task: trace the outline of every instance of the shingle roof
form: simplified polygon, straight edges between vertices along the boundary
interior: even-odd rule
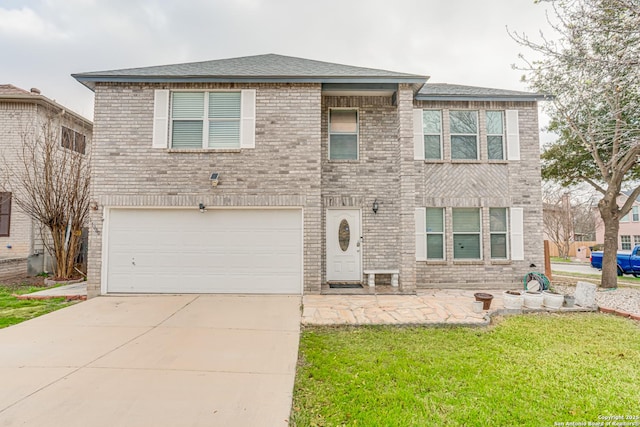
[[[58,111],[63,111],[89,126],[93,125],[91,121],[77,113],[59,104],[55,101],[41,94],[38,89],[34,88],[30,91],[25,90],[10,84],[0,84],[0,101],[7,102],[31,103],[48,107]]]
[[[10,84],[0,84],[0,96],[5,95],[28,95],[32,94],[30,92]]]
[[[520,91],[478,87],[439,83],[426,83],[416,95],[416,100],[456,100],[463,101],[484,100],[507,101],[532,101],[550,99],[543,94]]]
[[[276,82],[281,81],[294,82],[373,83],[424,83],[429,77],[391,71],[338,64],[274,54],[261,55],[181,64],[81,73],[72,76],[92,89],[96,82],[239,82]]]

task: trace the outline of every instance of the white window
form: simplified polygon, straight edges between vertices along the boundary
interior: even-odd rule
[[[634,235],[634,246],[640,245],[640,235]]]
[[[487,138],[488,160],[504,160],[505,156],[504,143],[505,140],[504,111],[487,111],[486,114]]]
[[[508,259],[508,233],[507,208],[490,208],[490,241],[491,259]]]
[[[438,259],[440,260],[445,259],[444,232],[444,208],[426,208],[426,259]]]
[[[442,160],[442,116],[440,110],[423,110],[422,114],[424,149],[424,158],[428,160]]]
[[[450,127],[451,149],[451,159],[463,159],[478,160],[478,111],[462,110],[464,111],[450,111]]]
[[[632,206],[632,220],[633,222],[637,222],[640,220],[639,213],[639,207],[637,206]]]
[[[171,147],[181,149],[216,148],[240,148],[241,108],[241,92],[173,92],[171,107]]]
[[[358,114],[357,110],[331,109],[329,112],[329,160],[358,160]]]
[[[481,218],[480,209],[474,208],[454,208],[452,211],[453,229],[454,259],[482,259],[481,246]]]
[[[622,235],[620,236],[621,242],[621,250],[631,250],[631,236],[629,235]]]

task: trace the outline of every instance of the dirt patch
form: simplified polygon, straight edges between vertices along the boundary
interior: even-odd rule
[[[2,284],[4,287],[12,289],[18,289],[28,287],[45,287],[44,282],[44,277],[40,276],[26,276],[21,278],[5,281]]]

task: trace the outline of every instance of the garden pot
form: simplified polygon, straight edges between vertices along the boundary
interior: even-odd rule
[[[524,299],[522,292],[518,291],[505,291],[503,294],[504,309],[518,310],[521,309],[523,305]]]
[[[541,309],[544,299],[544,298],[541,292],[526,292],[524,295],[524,306],[528,308],[537,309]]]
[[[483,309],[485,310],[489,310],[493,296],[493,295],[486,293],[475,293],[474,296],[477,302],[478,301],[484,302],[483,303]]]
[[[484,303],[481,301],[474,301],[473,304],[473,311],[476,313],[481,313],[483,310]]]
[[[564,298],[564,306],[568,308],[574,307],[575,301],[575,296],[571,295],[565,295]]]
[[[550,309],[557,310],[561,308],[564,302],[564,295],[546,290],[542,292],[543,296],[543,303],[545,307]]]

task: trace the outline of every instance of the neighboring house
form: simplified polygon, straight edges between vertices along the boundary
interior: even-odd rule
[[[34,88],[30,92],[8,84],[0,84],[0,179],[6,179],[5,166],[16,170],[21,168],[21,157],[23,142],[37,137],[45,125],[53,123],[59,127],[60,144],[68,149],[85,152],[91,139],[92,123],[88,120],[41,94],[39,90]],[[36,223],[15,204],[12,192],[0,189],[0,277],[21,276],[42,272],[50,260],[45,252],[41,224]]]
[[[636,199],[630,212],[621,218],[619,223],[618,242],[618,250],[632,250],[635,245],[640,245],[640,199]],[[602,245],[604,242],[604,223],[600,218],[600,213],[596,208],[595,213],[598,219],[596,227],[596,241]],[[625,203],[632,192],[627,190],[622,192],[617,201],[618,206],[621,206]]]
[[[330,292],[332,283],[399,283],[398,293],[412,293],[418,288],[520,287],[524,274],[543,267],[542,212],[537,107],[538,94],[444,84],[428,84],[425,76],[349,66],[271,54],[195,63],[77,74],[73,77],[95,92],[96,131],[92,156],[93,188],[89,251],[89,296],[114,292],[311,293]],[[372,276],[368,273],[383,270],[388,274]]]

